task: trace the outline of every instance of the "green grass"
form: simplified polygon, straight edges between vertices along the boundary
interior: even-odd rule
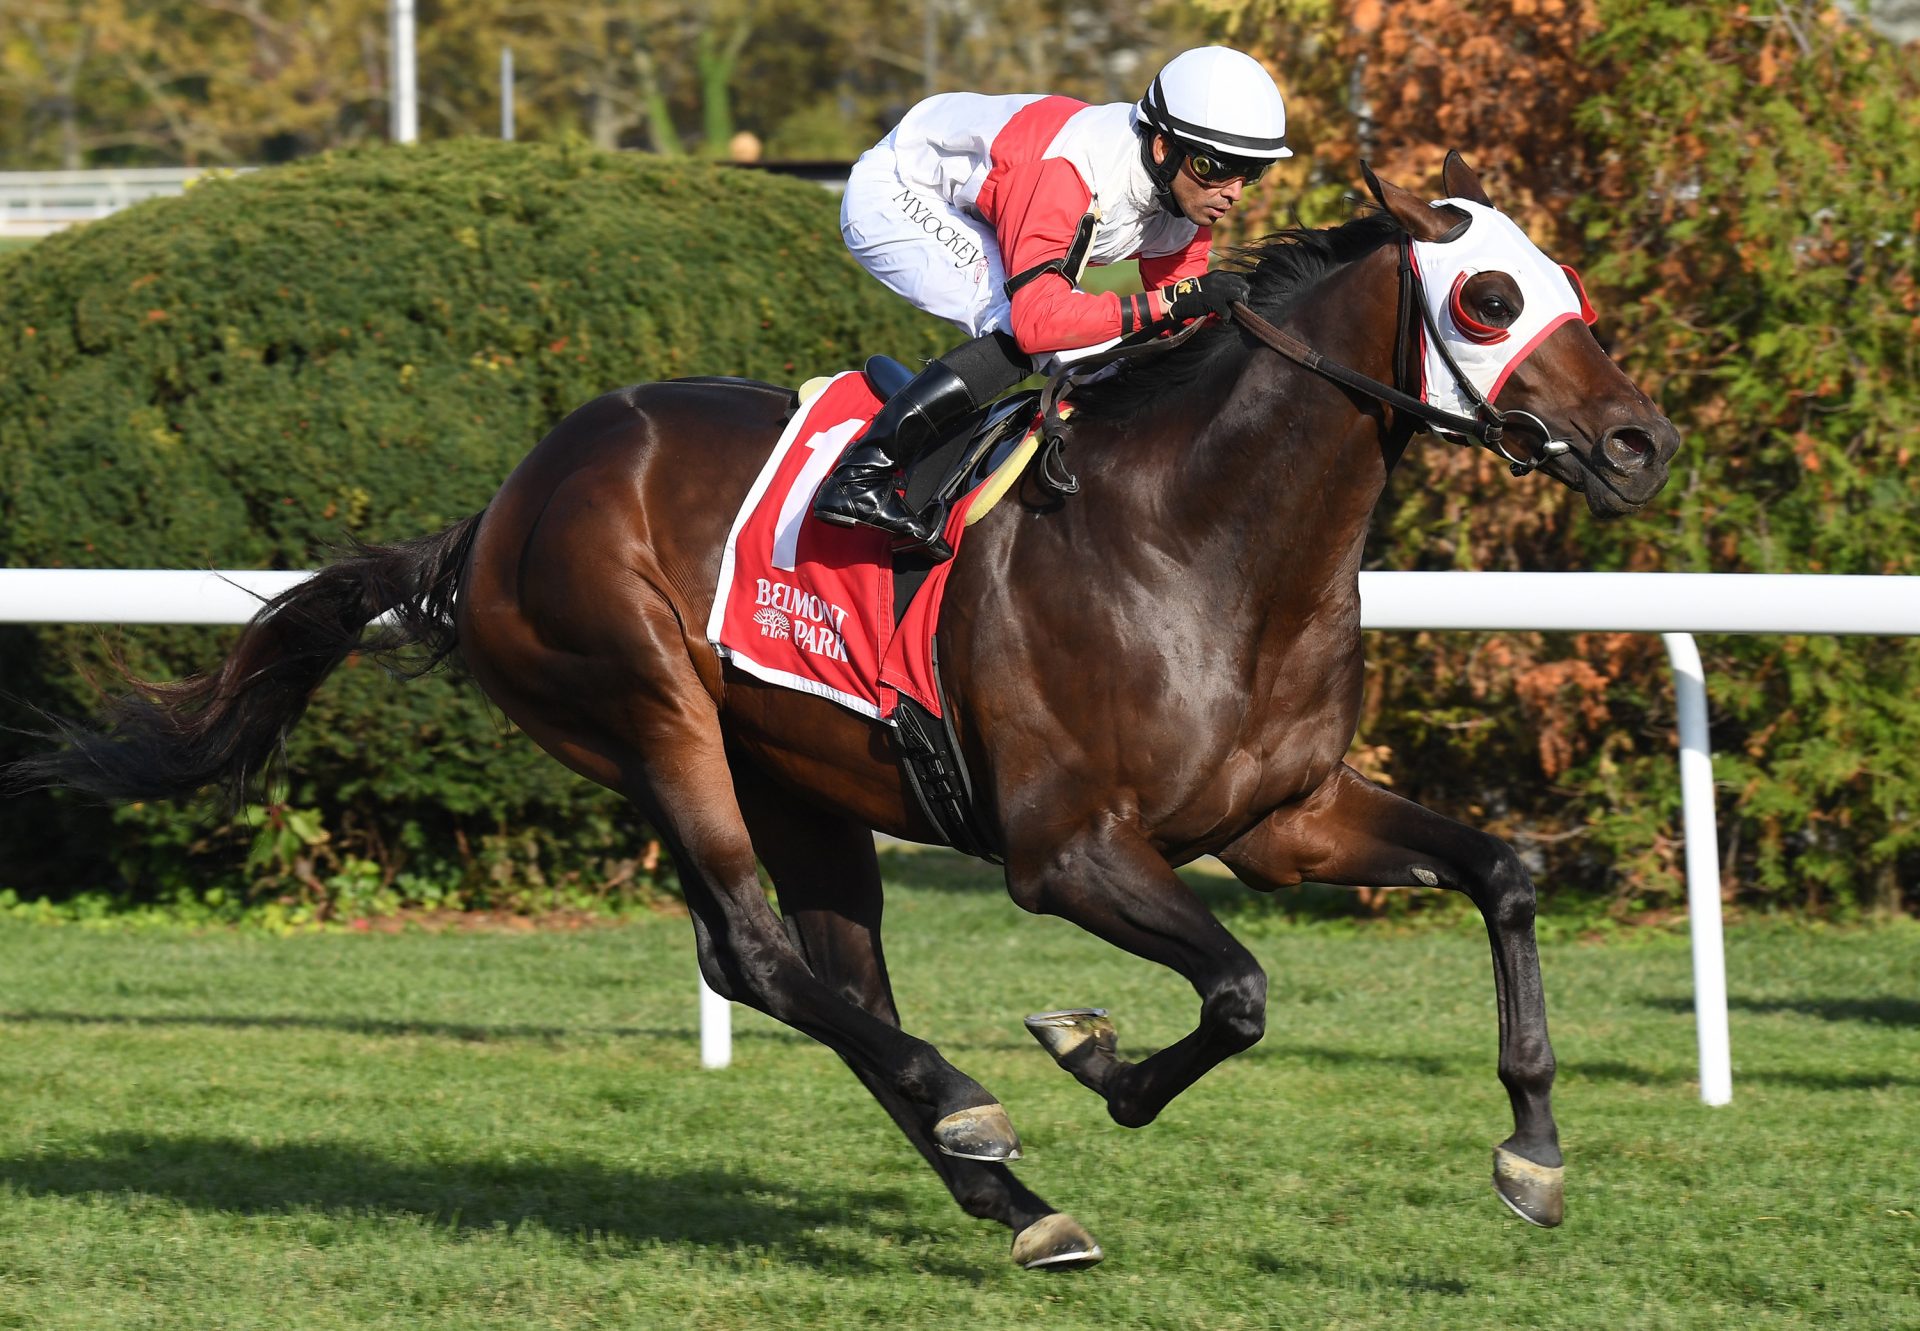
[[[1506,1133],[1485,943],[1474,930],[1300,927],[1234,897],[1231,919],[1273,977],[1268,1040],[1215,1072],[1143,1132],[1120,1130],[1021,1030],[1025,1011],[1095,1002],[1114,1008],[1125,1050],[1153,1047],[1185,1032],[1195,1005],[1181,983],[1054,920],[1031,919],[943,856],[893,858],[888,944],[908,1023],[1004,1098],[1026,1140],[1022,1177],[1100,1236],[1109,1261],[1088,1273],[1036,1276],[1007,1263],[1005,1233],[965,1218],[836,1059],[756,1014],[740,1015],[732,1070],[697,1068],[689,927],[673,917],[569,934],[293,936],[0,924],[0,1326],[188,1328],[1393,1327],[1910,1327],[1920,1323],[1920,928],[1824,932],[1755,925],[1729,931],[1737,1099],[1718,1111],[1697,1103],[1685,938],[1553,942],[1543,955],[1562,1070],[1557,1102],[1570,1163],[1567,1226],[1538,1232],[1507,1214],[1487,1188],[1491,1144]]]

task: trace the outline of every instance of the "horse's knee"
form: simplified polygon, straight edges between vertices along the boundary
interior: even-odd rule
[[[1532,930],[1536,916],[1536,890],[1531,878],[1515,852],[1503,842],[1490,838],[1486,860],[1478,875],[1472,894],[1490,924],[1501,932]]]
[[[1236,1052],[1249,1048],[1263,1038],[1266,1024],[1267,982],[1265,974],[1256,964],[1239,973],[1210,992],[1203,1005],[1203,1021],[1220,1041]]]

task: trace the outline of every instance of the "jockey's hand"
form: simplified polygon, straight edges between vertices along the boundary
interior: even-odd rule
[[[1229,306],[1236,301],[1246,301],[1251,293],[1247,278],[1238,272],[1215,270],[1194,278],[1187,278],[1161,289],[1159,293],[1169,318],[1182,322],[1212,314],[1227,317]]]

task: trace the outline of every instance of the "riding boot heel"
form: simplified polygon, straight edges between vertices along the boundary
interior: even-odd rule
[[[937,359],[886,401],[864,434],[852,445],[817,494],[812,512],[823,521],[842,526],[869,526],[886,532],[913,547],[925,548],[937,563],[952,555],[941,536],[945,506],[928,515],[913,511],[898,491],[898,473],[976,406],[964,381]]]

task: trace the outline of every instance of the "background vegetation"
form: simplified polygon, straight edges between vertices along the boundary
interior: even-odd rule
[[[1134,97],[1151,64],[1205,31],[1200,10],[1149,0],[917,0],[911,5],[863,0],[576,0],[545,6],[506,0],[418,0],[418,79],[422,138],[498,132],[500,49],[514,52],[518,134],[532,139],[582,135],[597,146],[725,156],[736,130],[757,135],[771,157],[852,159],[924,94],[956,88],[1062,91],[1100,102]],[[273,162],[386,137],[388,110],[386,0],[243,0],[10,0],[0,21],[0,170],[182,163],[209,165]]]
[[[713,368],[788,383],[846,365],[870,348],[936,354],[938,328],[860,273],[839,243],[834,199],[816,186],[775,177],[724,177],[710,164],[480,141],[326,156],[283,169],[210,182],[0,259],[7,373],[0,377],[0,563],[18,566],[310,568],[349,538],[377,541],[431,533],[481,508],[532,444],[573,407],[613,387]],[[290,786],[231,825],[210,828],[169,808],[98,809],[55,794],[0,800],[1,887],[35,890],[117,885],[147,897],[192,891],[238,898],[257,888],[295,911],[360,913],[397,904],[527,906],[617,899],[648,887],[658,856],[624,804],[574,778],[491,716],[475,690],[436,678],[402,688],[368,662],[331,678],[289,745]],[[111,679],[116,652],[139,678],[170,678],[209,666],[231,633],[184,629],[119,633],[53,626],[0,630],[8,724],[33,726],[25,703],[74,716],[94,706],[90,676]],[[37,742],[0,731],[0,756]],[[739,237],[751,233],[752,261],[740,262]]]
[[[886,7],[608,0],[542,12],[480,4],[421,8],[427,136],[486,130],[494,123],[491,69],[510,39],[522,66],[522,132],[717,154],[732,128],[752,128],[784,155],[851,155],[929,88],[1047,89],[1120,98],[1180,46],[1227,38],[1262,54],[1288,92],[1298,154],[1245,208],[1239,234],[1347,216],[1363,158],[1407,186],[1434,188],[1444,151],[1460,146],[1502,204],[1584,273],[1603,317],[1597,332],[1688,440],[1668,489],[1645,516],[1603,527],[1550,482],[1512,480],[1490,456],[1425,444],[1412,454],[1381,512],[1368,562],[1377,567],[1914,573],[1920,521],[1909,467],[1920,448],[1920,64],[1863,16],[1876,9],[1808,0],[1210,0],[1204,7],[935,1],[906,17]],[[248,353],[316,408],[273,421],[309,460],[300,502],[212,500],[181,532],[226,522],[235,555],[302,563],[367,493],[366,525],[445,514],[570,402],[610,384],[665,371],[783,373],[816,331],[783,304],[761,343],[686,339],[652,280],[602,296],[593,253],[619,254],[621,222],[550,262],[515,255],[552,275],[544,296],[482,296],[456,323],[436,314],[407,359],[360,360],[390,293],[365,281],[349,300],[327,264],[359,262],[358,227],[328,249],[326,181],[360,182],[323,165],[306,193],[219,194],[287,209],[282,222],[219,233],[218,208],[184,213],[121,261],[118,240],[63,239],[33,256],[51,269],[36,300],[72,300],[96,243],[111,279],[91,288],[84,325],[114,330],[99,354],[161,357],[95,402],[91,379],[70,373],[52,397],[91,445],[137,476],[215,395],[175,402],[225,328],[136,284],[163,253],[216,254],[191,233],[211,225],[237,255],[299,275],[284,301],[270,290],[233,327],[266,331],[205,363],[237,368]],[[1382,635],[1354,762],[1404,793],[1513,838],[1550,893],[1575,893],[1629,919],[1677,905],[1681,895],[1670,694],[1654,639],[1635,635]],[[268,161],[378,136],[385,117],[378,0],[328,6],[22,0],[0,41],[0,160],[13,164]],[[1725,879],[1730,896],[1768,908],[1852,915],[1913,910],[1920,892],[1920,645],[1863,639],[1708,639]],[[425,438],[418,403],[481,402],[506,431],[454,485],[384,496],[364,408]],[[445,191],[418,245],[470,285],[495,266],[519,189]],[[920,329],[893,339],[886,301],[831,253],[828,203],[816,199],[794,252],[822,254],[809,277],[849,283],[854,340],[911,351]],[[406,193],[400,159],[371,158],[349,209]],[[52,557],[103,562],[128,546],[104,521]],[[674,273],[765,275],[736,245]],[[264,364],[272,337],[298,336],[320,353]],[[180,451],[189,476],[230,447],[216,437]],[[742,217],[769,196],[726,185]],[[0,283],[28,284],[27,268],[0,269]]]

